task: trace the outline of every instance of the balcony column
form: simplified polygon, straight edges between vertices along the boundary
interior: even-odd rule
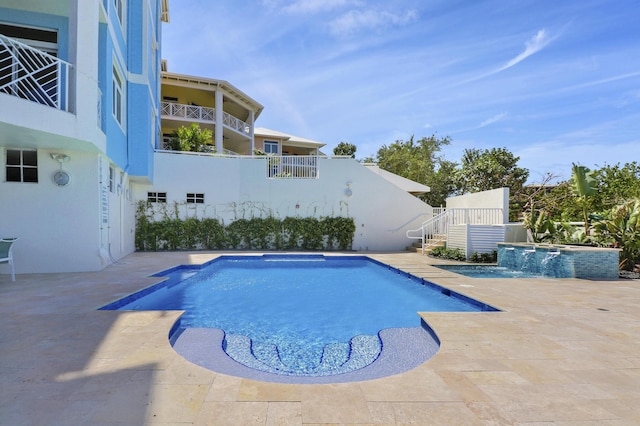
[[[248,120],[250,135],[250,155],[253,155],[254,149],[254,111],[250,109],[249,114]]]
[[[222,91],[218,88],[215,93],[215,119],[214,136],[214,140],[216,148],[216,152],[223,153],[223,95]]]

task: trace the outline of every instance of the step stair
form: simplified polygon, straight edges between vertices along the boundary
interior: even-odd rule
[[[360,369],[374,362],[378,357],[382,349],[382,343],[378,335],[362,335],[354,336],[349,342],[339,343],[329,343],[323,349],[321,358],[317,360],[309,359],[304,355],[299,359],[284,359],[276,346],[270,343],[254,342],[248,337],[240,335],[228,334],[224,338],[223,350],[234,360],[248,367],[258,370],[283,375],[322,376],[340,374]]]
[[[446,235],[441,235],[437,234],[430,238],[426,242],[424,251],[426,255],[433,249],[437,247],[444,247],[446,244]],[[407,251],[413,252],[422,253],[421,241],[415,241],[412,245],[407,247]]]

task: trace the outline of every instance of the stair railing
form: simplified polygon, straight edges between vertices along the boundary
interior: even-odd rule
[[[442,209],[442,211],[421,224],[420,228],[407,231],[406,234],[407,238],[421,240],[422,254],[425,254],[425,250],[447,239],[448,229],[450,225],[470,224],[471,225],[487,225],[500,224],[504,223],[504,218],[503,209],[499,208],[454,208],[450,209]],[[436,208],[433,213],[437,213]]]
[[[422,255],[425,253],[425,249],[442,241],[446,240],[447,230],[449,219],[448,211],[445,209],[441,209],[442,211],[421,224],[420,228],[412,230],[408,230],[406,233],[407,238],[414,239],[419,239],[421,242]]]

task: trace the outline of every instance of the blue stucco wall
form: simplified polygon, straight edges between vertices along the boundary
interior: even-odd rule
[[[50,29],[57,30],[58,34],[58,57],[63,60],[69,61],[69,21],[67,17],[30,12],[19,10],[0,7],[0,20],[6,23],[20,25],[20,24],[45,28]]]

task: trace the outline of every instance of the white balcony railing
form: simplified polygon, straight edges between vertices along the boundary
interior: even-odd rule
[[[70,111],[69,89],[71,75],[73,68],[71,64],[39,50],[0,34],[0,93],[4,93],[64,111]]]
[[[316,179],[319,177],[318,172],[318,165],[317,156],[292,156],[285,155],[281,156],[266,156],[266,174],[268,178],[299,179]]]
[[[215,108],[190,105],[168,102],[162,102],[161,109],[161,115],[167,118],[178,119],[188,121],[208,123],[216,123]],[[245,122],[237,118],[226,112],[222,112],[222,125],[247,136],[251,134],[249,125]]]

